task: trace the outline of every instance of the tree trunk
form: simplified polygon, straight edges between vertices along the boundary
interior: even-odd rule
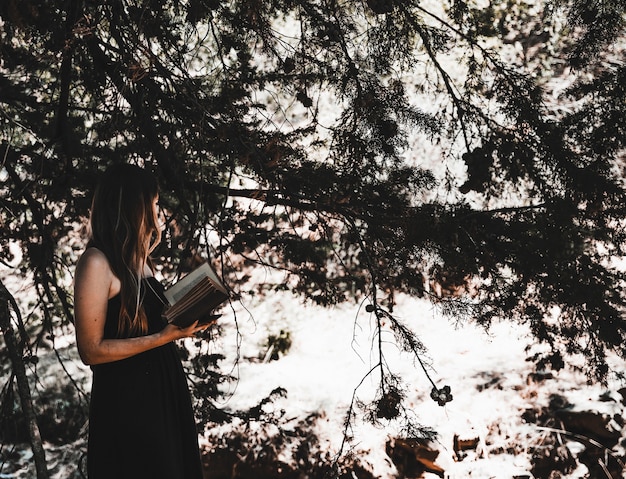
[[[14,330],[11,323],[10,305],[15,303],[9,292],[0,281],[0,330],[2,331],[7,349],[12,365],[13,371],[16,378],[22,411],[27,419],[29,437],[36,467],[37,479],[48,479],[49,475],[47,467],[43,445],[32,403],[32,398],[22,354],[22,348],[16,337]]]

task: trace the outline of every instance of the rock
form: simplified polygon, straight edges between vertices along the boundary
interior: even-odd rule
[[[567,474],[576,469],[577,463],[570,450],[564,445],[555,444],[553,439],[552,441],[547,441],[541,446],[534,448],[531,459],[532,465],[532,471],[533,476],[539,479],[548,479],[554,477],[553,474],[556,472]]]
[[[617,422],[615,422],[611,416],[591,411],[556,410],[555,415],[560,421],[566,431],[578,434],[586,438],[589,438],[598,442],[609,449],[616,445],[621,435],[621,428]]]
[[[425,472],[429,472],[437,475],[443,478],[445,470],[434,462],[440,452],[434,448],[429,441],[415,438],[404,439],[400,438],[396,438],[388,441],[386,445],[386,451],[399,472],[399,477],[419,477]]]

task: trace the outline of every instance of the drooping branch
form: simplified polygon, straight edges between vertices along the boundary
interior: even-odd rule
[[[21,407],[27,422],[28,433],[36,469],[37,479],[48,479],[49,475],[44,448],[35,413],[29,384],[25,366],[22,347],[16,337],[11,321],[11,310],[13,305],[14,312],[19,315],[19,311],[15,309],[15,300],[0,280],[0,329],[3,335],[11,363],[13,372],[16,378]]]

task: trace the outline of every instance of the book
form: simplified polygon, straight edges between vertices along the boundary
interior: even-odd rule
[[[212,314],[213,310],[230,298],[228,291],[209,263],[205,262],[185,276],[169,288],[165,290],[164,295],[170,305],[163,311],[163,317],[169,322],[183,328],[188,326],[197,320],[201,322],[209,322],[217,319],[220,315]]]

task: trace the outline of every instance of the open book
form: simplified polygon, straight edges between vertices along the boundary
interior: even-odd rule
[[[220,316],[212,315],[213,310],[229,298],[228,292],[209,263],[205,262],[185,276],[164,292],[166,298],[170,305],[163,311],[163,316],[167,321],[175,324],[180,327],[188,326],[197,320],[201,322],[208,322]]]

